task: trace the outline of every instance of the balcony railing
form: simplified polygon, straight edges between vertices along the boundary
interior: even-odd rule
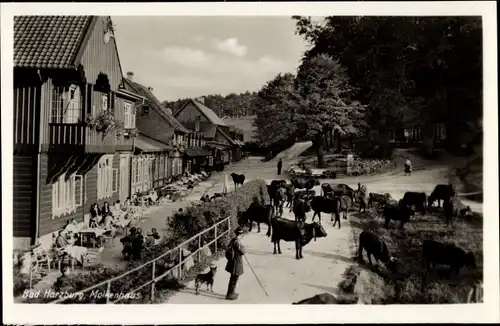
[[[63,147],[70,146],[75,149],[81,148],[86,152],[113,152],[119,149],[123,150],[132,149],[132,139],[122,135],[118,137],[116,135],[116,130],[111,130],[103,139],[103,133],[91,128],[87,125],[82,123],[49,123],[49,147],[54,150]]]

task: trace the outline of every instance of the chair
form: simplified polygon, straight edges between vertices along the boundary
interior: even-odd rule
[[[93,249],[88,249],[88,252],[84,259],[83,267],[91,266],[99,264],[102,262],[102,253],[104,249],[104,246],[100,246],[97,250]]]
[[[54,260],[52,256],[52,253],[46,250],[43,247],[39,246],[32,250],[32,255],[33,257],[32,262],[34,263],[34,267],[33,268],[35,272],[38,272],[40,268],[46,268],[50,273],[52,265],[54,262]]]

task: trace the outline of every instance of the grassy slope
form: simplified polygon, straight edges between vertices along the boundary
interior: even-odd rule
[[[358,234],[363,230],[370,230],[381,237],[387,244],[391,253],[399,259],[399,265],[400,269],[398,275],[387,275],[380,267],[377,271],[385,280],[385,284],[381,287],[378,275],[367,283],[379,283],[378,286],[365,287],[365,291],[372,292],[364,294],[372,297],[372,303],[405,303],[409,304],[426,303],[466,303],[467,294],[473,284],[483,279],[483,246],[482,215],[476,214],[470,220],[458,219],[453,228],[447,228],[443,220],[441,209],[433,208],[430,213],[424,216],[418,216],[405,225],[405,230],[400,230],[398,223],[391,222],[388,231],[382,227],[384,221],[370,213],[359,213],[351,217],[351,224]],[[474,252],[478,269],[474,270],[464,267],[458,277],[453,276],[449,279],[442,275],[441,268],[426,275],[422,261],[421,252],[421,245],[424,239],[432,239],[443,242],[452,242],[463,249]],[[367,260],[365,255],[363,266],[367,267]]]

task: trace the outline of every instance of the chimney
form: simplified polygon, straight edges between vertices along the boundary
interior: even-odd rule
[[[153,88],[150,86],[149,85],[148,90],[151,92],[153,92]]]
[[[203,97],[198,97],[197,100],[198,102],[204,105],[205,103],[205,98]]]
[[[127,72],[127,78],[132,81],[133,81],[134,75],[134,73],[132,72]]]

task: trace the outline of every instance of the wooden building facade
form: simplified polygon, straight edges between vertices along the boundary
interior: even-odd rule
[[[126,180],[130,178],[130,172],[120,170],[132,153],[134,139],[112,125],[116,121],[122,122],[125,128],[135,128],[132,113],[137,102],[141,101],[141,97],[125,89],[110,17],[94,16],[19,16],[14,18],[14,176],[13,209],[14,247],[25,247],[37,242],[51,241],[51,234],[64,226],[69,219],[83,220],[92,203],[113,202],[128,195]]]

